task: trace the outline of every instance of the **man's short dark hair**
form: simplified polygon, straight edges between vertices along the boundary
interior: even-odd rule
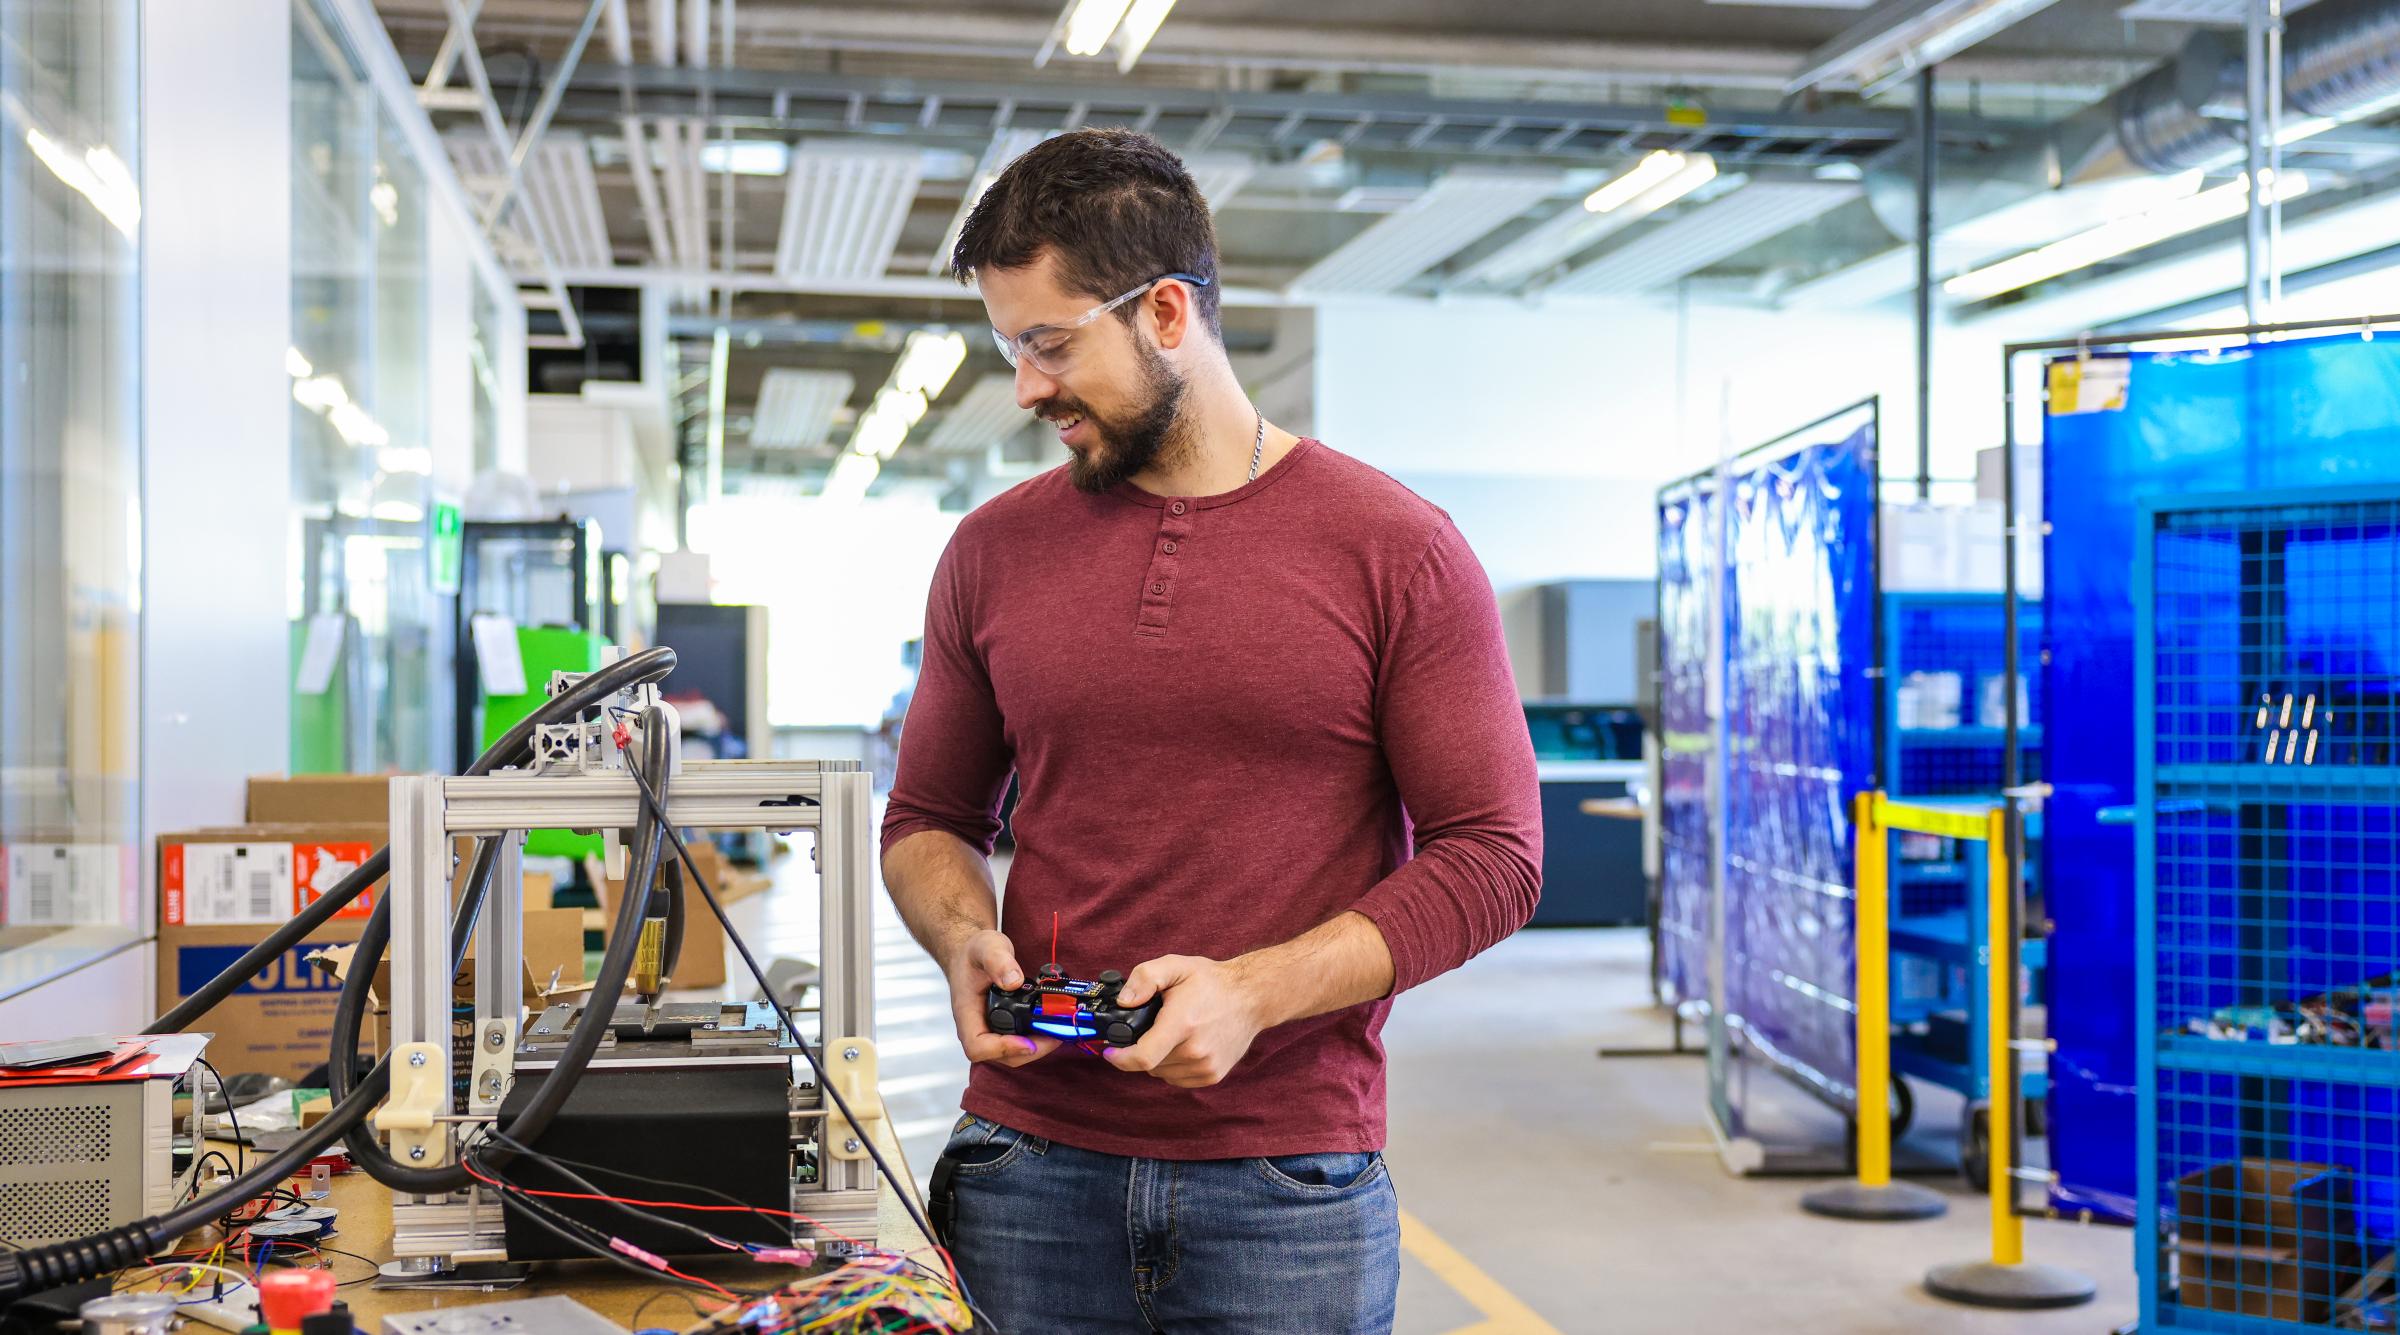
[[[1054,136],[1022,154],[1002,172],[970,213],[949,262],[951,274],[969,283],[979,270],[1024,268],[1049,252],[1063,285],[1103,302],[1172,271],[1212,280],[1194,291],[1203,322],[1221,341],[1216,240],[1210,208],[1182,161],[1150,135],[1126,129],[1085,129]],[[1135,310],[1130,303],[1116,313],[1129,321]]]

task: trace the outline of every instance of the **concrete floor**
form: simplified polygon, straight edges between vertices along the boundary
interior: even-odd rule
[[[1597,1047],[1661,1044],[1667,1025],[1647,1003],[1645,941],[1629,930],[1530,931],[1401,1000],[1384,1035],[1391,1061],[1389,1161],[1403,1209],[1421,1225],[1406,1252],[1396,1335],[1775,1331],[1807,1335],[2010,1335],[2055,1332],[2098,1335],[2134,1318],[2130,1238],[2124,1230],[2032,1221],[2026,1228],[2029,1259],[2069,1266],[2099,1281],[2099,1302],[2073,1311],[2033,1314],[1963,1310],[1925,1296],[1918,1283],[1927,1266],[1987,1254],[1985,1204],[1946,1177],[1920,1179],[1953,1194],[1951,1213],[1933,1222],[1854,1225],[1808,1217],[1796,1203],[1810,1182],[1731,1178],[1720,1165],[1703,1119],[1705,1072],[1700,1058],[1596,1059]],[[921,1181],[946,1137],[965,1078],[939,972],[915,947],[883,899],[876,923],[878,1037],[886,1102]],[[761,955],[817,956],[814,883],[805,854],[779,862],[776,890],[733,907],[737,924]],[[1920,1142],[1940,1146],[1955,1106],[1926,1098]]]

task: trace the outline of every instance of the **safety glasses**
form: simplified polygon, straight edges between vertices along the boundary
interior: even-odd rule
[[[1065,323],[1036,326],[1011,337],[995,329],[991,331],[993,342],[1012,369],[1028,362],[1045,375],[1062,374],[1071,361],[1074,334],[1125,303],[1152,290],[1159,282],[1182,281],[1197,287],[1209,286],[1211,279],[1177,271],[1147,281]]]

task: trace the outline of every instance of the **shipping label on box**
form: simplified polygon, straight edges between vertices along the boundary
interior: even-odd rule
[[[169,844],[164,851],[161,884],[163,917],[168,926],[280,924],[294,913],[293,845],[284,843]]]
[[[0,924],[23,927],[127,924],[132,922],[134,892],[138,884],[130,846],[92,843],[20,843],[0,848]]]
[[[374,853],[372,846],[361,841],[321,842],[169,843],[163,847],[160,883],[162,916],[166,925],[276,925],[321,898]],[[373,912],[373,894],[364,892],[335,914],[337,918],[365,919]]]
[[[298,897],[293,911],[304,909],[333,891],[343,879],[374,855],[374,847],[364,842],[296,843],[292,845],[294,879]],[[363,892],[335,914],[336,918],[368,918],[372,913],[373,897],[371,892]]]

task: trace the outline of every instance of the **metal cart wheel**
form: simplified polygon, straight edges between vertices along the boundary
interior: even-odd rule
[[[1958,1158],[1961,1177],[1978,1193],[1988,1190],[1990,1151],[1990,1111],[1988,1103],[1979,1100],[1972,1103],[1962,1112],[1958,1132]]]
[[[1913,1126],[1916,1108],[1913,1092],[1904,1077],[1895,1074],[1891,1077],[1892,1093],[1890,1112],[1891,1129],[1890,1134],[1891,1141],[1895,1143],[1904,1137]]]

